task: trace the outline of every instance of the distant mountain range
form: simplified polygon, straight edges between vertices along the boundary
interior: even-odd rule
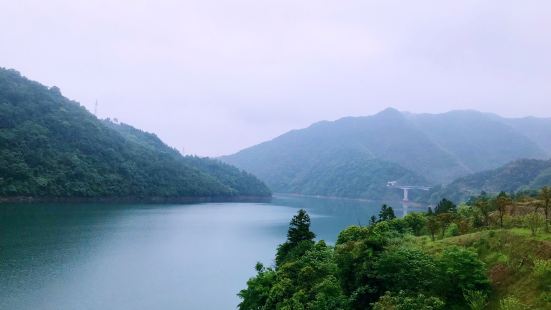
[[[221,200],[242,197],[264,197],[272,195],[266,185],[250,174],[217,160],[194,157],[183,157],[175,150],[167,146],[156,136],[126,125],[98,119],[77,103],[62,96],[58,88],[49,88],[25,78],[15,71],[0,68],[0,199],[5,201],[19,197],[38,199],[63,198],[119,198],[140,200],[153,198],[157,200],[208,198]]]
[[[393,197],[399,198],[400,192],[386,188],[386,182],[397,180],[400,184],[427,185],[448,184],[460,177],[495,168],[519,159],[547,159],[551,154],[551,119],[528,118],[512,119],[475,111],[454,111],[442,114],[416,114],[401,112],[390,108],[372,116],[362,117],[349,117],[330,122],[325,121],[314,124],[305,129],[293,130],[274,139],[221,158],[224,161],[251,172],[267,183],[273,191],[303,194],[377,199]]]

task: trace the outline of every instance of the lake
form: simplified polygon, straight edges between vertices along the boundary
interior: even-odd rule
[[[247,279],[255,274],[254,265],[258,261],[271,266],[277,245],[284,242],[289,221],[299,208],[307,209],[312,219],[312,229],[319,238],[334,243],[339,231],[350,225],[368,223],[370,216],[377,214],[381,206],[380,202],[339,199],[328,199],[278,195],[269,203],[216,203],[177,205],[127,204],[122,205],[96,204],[38,204],[0,205],[0,309],[53,309],[57,310],[92,309],[235,309],[239,301],[236,295],[246,284]],[[405,212],[425,209],[418,206],[411,206],[404,211],[400,201],[392,205],[398,217]]]

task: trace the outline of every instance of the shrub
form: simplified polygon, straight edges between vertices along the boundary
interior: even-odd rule
[[[533,274],[534,277],[539,280],[540,284],[541,285],[545,288],[546,287],[551,290],[551,259],[536,259],[532,262],[534,263]]]
[[[400,291],[398,294],[394,294],[387,292],[382,296],[380,298],[377,302],[373,304],[373,310],[390,310],[388,309],[397,310],[436,310],[444,308],[444,302],[440,299],[436,297],[431,297],[423,295],[424,294],[410,295],[406,294],[404,291]]]
[[[483,310],[486,308],[487,302],[487,294],[481,291],[469,290],[465,290],[463,294],[466,302],[470,309],[473,310]]]
[[[458,226],[456,223],[452,223],[446,230],[446,234],[445,232],[446,237],[458,236],[461,234]]]
[[[523,218],[526,225],[530,230],[532,234],[532,236],[535,236],[540,228],[542,227],[544,223],[544,219],[542,215],[538,213],[534,212],[524,216]]]
[[[486,269],[484,263],[480,261],[476,253],[466,249],[453,246],[444,250],[440,258],[438,263],[440,271],[439,275],[441,278],[439,288],[442,296],[446,297],[446,300],[462,304],[465,302],[463,292],[468,291],[480,291],[484,293],[489,290],[489,281],[486,275]]]
[[[528,307],[521,303],[516,297],[510,296],[500,300],[500,310],[521,310],[528,309]]]

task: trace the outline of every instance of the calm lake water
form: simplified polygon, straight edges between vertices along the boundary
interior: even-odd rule
[[[272,264],[276,246],[284,241],[289,221],[299,208],[307,209],[312,218],[312,229],[319,238],[334,243],[339,231],[350,225],[367,223],[371,215],[377,214],[382,203],[350,200],[310,198],[289,196],[276,196],[271,203],[226,203],[171,205],[44,204],[36,205],[0,205],[0,309],[53,309],[57,310],[94,309],[217,309],[235,309],[239,301],[236,295],[245,286],[247,279],[255,274],[254,265],[258,260],[267,265]],[[398,216],[404,213],[400,202],[391,204]],[[410,212],[424,209],[417,207],[409,207]]]

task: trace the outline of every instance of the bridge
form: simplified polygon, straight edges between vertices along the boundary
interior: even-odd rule
[[[406,185],[400,185],[395,181],[390,181],[388,182],[387,183],[387,187],[394,188],[398,188],[402,190],[403,190],[403,199],[404,203],[409,201],[408,195],[410,190],[422,190],[426,191],[430,190],[431,187],[426,186]]]

